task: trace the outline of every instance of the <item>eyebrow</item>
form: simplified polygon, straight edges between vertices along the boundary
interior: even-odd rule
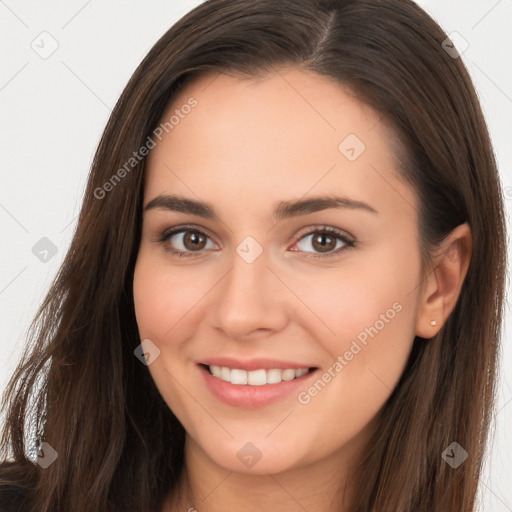
[[[307,214],[331,208],[344,209],[351,209],[367,211],[375,214],[379,214],[376,210],[366,203],[345,197],[331,196],[319,196],[305,199],[280,201],[277,205],[273,213],[273,219],[279,220]],[[212,205],[206,202],[187,198],[177,195],[159,195],[148,202],[144,208],[144,212],[155,209],[159,209],[191,214],[210,219],[218,217]]]

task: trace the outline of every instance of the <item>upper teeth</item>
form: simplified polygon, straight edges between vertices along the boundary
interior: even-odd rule
[[[268,369],[270,370],[261,369],[253,371],[247,371],[240,369],[232,369],[225,367],[210,365],[209,368],[212,374],[216,377],[227,382],[238,385],[245,385],[247,384],[256,386],[261,385],[278,383],[282,381],[292,380],[295,378],[300,377],[308,372],[308,368],[296,369]]]

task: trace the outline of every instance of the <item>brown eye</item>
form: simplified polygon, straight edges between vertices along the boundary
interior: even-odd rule
[[[199,250],[203,248],[206,244],[206,239],[207,237],[197,232],[190,231],[186,231],[183,237],[183,242],[182,242],[186,249],[191,250]]]
[[[300,239],[296,244],[302,252],[310,253],[310,257],[326,257],[338,255],[343,251],[354,246],[355,245],[354,240],[350,239],[345,233],[329,226],[323,226],[311,231],[302,237]],[[308,251],[306,246],[313,247],[313,251]],[[299,247],[301,243],[303,247]]]
[[[328,252],[335,249],[336,245],[336,238],[330,235],[321,233],[323,234],[317,234],[313,236],[312,242],[314,248],[320,252]]]
[[[211,242],[209,237],[204,233],[196,229],[182,227],[180,228],[174,228],[163,233],[159,239],[159,241],[167,252],[180,257],[185,256],[193,256],[200,255],[205,248],[216,248],[215,244]],[[213,247],[207,247],[209,240]]]

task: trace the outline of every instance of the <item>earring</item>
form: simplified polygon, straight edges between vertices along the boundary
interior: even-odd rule
[[[431,320],[430,324],[433,326],[436,326],[437,323],[436,320]]]

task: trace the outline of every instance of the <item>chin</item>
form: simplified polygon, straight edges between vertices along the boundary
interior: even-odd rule
[[[296,448],[286,447],[280,443],[276,446],[276,440],[263,439],[251,441],[231,440],[223,444],[217,443],[211,446],[202,446],[202,449],[211,460],[217,465],[228,471],[244,474],[255,475],[277,474],[297,467],[301,464],[297,457]]]

